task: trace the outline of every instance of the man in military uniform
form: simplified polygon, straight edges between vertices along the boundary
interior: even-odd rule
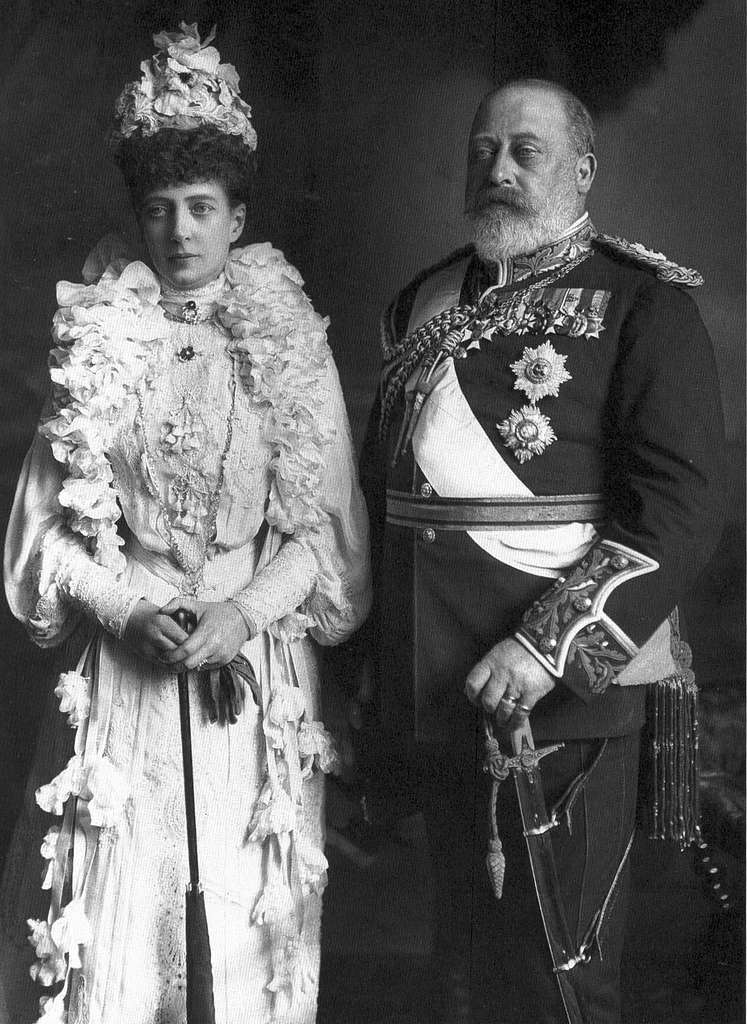
[[[516,1024],[565,1021],[610,1024],[620,1020],[619,970],[642,728],[649,682],[659,684],[666,715],[689,732],[693,684],[677,624],[676,603],[697,578],[719,539],[723,421],[711,345],[689,291],[700,276],[637,244],[597,233],[584,209],[596,170],[591,119],[576,97],[550,82],[519,79],[487,95],[478,108],[469,142],[466,208],[473,244],[426,271],[399,294],[383,318],[384,369],[361,464],[370,509],[378,584],[374,620],[382,758],[377,777],[425,813],[435,865],[437,929],[431,1020]],[[538,799],[534,776],[520,809],[508,774],[510,745],[489,762],[498,794],[495,823],[488,811],[489,780],[480,770],[487,725],[505,738],[523,733],[528,720],[538,748],[564,745],[539,761],[549,815],[539,866],[528,858],[519,812]],[[686,843],[695,826],[684,798],[691,765],[676,780],[660,778],[659,825]],[[503,898],[492,895],[483,862],[490,822],[493,878],[503,872],[496,822],[506,857]],[[568,934],[559,946],[552,912],[559,900]],[[554,891],[548,862],[551,855],[558,875]]]

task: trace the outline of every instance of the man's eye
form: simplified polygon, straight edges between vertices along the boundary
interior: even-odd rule
[[[524,146],[526,147],[520,147],[516,152],[517,157],[521,159],[529,159],[533,158],[538,155],[538,151],[532,147]]]
[[[192,208],[192,213],[198,215],[204,215],[209,213],[213,210],[212,206],[206,203],[196,203]]]
[[[473,150],[472,153],[473,159],[478,160],[484,160],[491,159],[494,155],[494,151],[487,147],[481,147]]]

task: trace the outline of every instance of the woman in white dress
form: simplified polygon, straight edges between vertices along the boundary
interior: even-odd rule
[[[90,641],[54,690],[59,702],[43,725],[33,790],[9,855],[2,891],[3,934],[0,965],[11,1024],[183,1024],[185,1012],[184,893],[188,874],[176,672],[189,671],[199,854],[212,951],[216,1014],[219,1024],[311,1024],[316,1015],[321,901],[326,865],[323,853],[323,772],[335,768],[334,748],[320,720],[319,681],[313,641],[336,644],[357,628],[369,610],[366,516],[358,488],[345,410],[322,319],[313,311],[296,270],[269,243],[231,249],[244,228],[246,180],[256,139],[235,70],[189,25],[153,37],[158,51],[118,100],[115,154],[133,199],[151,264],[132,260],[110,240],[98,246],[84,267],[85,285],[60,282],[50,365],[53,396],[21,474],[7,538],[4,579],[10,607],[40,646],[54,646],[83,631]],[[195,611],[199,623],[189,638],[169,616],[181,605]],[[43,872],[44,910],[30,897]],[[30,937],[19,942],[18,926],[27,917]]]

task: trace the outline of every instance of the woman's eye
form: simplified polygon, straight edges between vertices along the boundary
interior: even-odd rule
[[[151,206],[146,209],[145,213],[148,218],[153,219],[163,218],[166,214],[166,208],[163,206]]]
[[[205,203],[196,203],[192,208],[192,213],[198,215],[205,215],[211,212],[213,208],[209,204]]]

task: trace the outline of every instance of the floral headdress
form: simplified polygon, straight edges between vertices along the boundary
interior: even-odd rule
[[[144,136],[149,136],[166,127],[190,129],[209,124],[226,134],[238,136],[252,152],[257,148],[257,136],[251,122],[251,109],[239,96],[239,76],[233,64],[221,64],[218,50],[210,45],[215,35],[215,28],[202,43],[196,24],[181,22],[179,31],[154,34],[153,40],[158,52],[152,58],[141,63],[141,81],[128,83],[116,102],[115,115],[119,125],[114,138],[127,138],[139,129]]]

